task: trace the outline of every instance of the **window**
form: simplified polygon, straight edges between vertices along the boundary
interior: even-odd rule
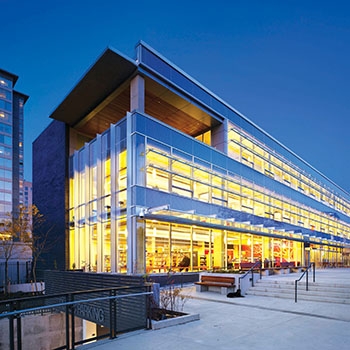
[[[153,166],[148,166],[147,169],[147,178],[146,182],[148,187],[158,190],[169,191],[169,173],[166,171],[159,169],[151,167]]]
[[[247,165],[251,167],[253,167],[253,156],[252,152],[248,151],[244,149],[242,149],[242,162]]]
[[[199,182],[194,182],[193,187],[194,197],[202,201],[207,202],[209,201],[209,186],[206,184]]]
[[[0,98],[3,99],[11,101],[12,100],[12,96],[11,91],[10,91],[0,88]]]
[[[126,189],[127,185],[127,168],[126,170],[127,158],[126,151],[124,151],[119,154],[119,177],[118,182],[119,186],[119,190]]]
[[[192,197],[192,189],[191,185],[192,181],[190,179],[173,174],[172,183],[172,192],[175,193],[188,197]]]
[[[6,87],[8,88],[12,88],[12,81],[1,76],[0,77],[0,86]]]
[[[240,160],[240,156],[241,148],[239,144],[232,140],[231,141],[229,144],[228,151],[228,155],[232,158],[238,160]]]
[[[11,137],[0,134],[0,143],[8,145],[12,145],[12,139]]]
[[[2,109],[6,111],[11,112],[12,110],[12,104],[10,102],[6,102],[6,101],[0,99],[0,109]]]
[[[4,111],[1,111],[0,109],[0,121],[11,121],[11,114]],[[3,130],[3,126],[2,127],[1,125],[0,130]],[[9,132],[4,130],[4,132],[11,133],[11,131]],[[11,127],[9,126],[8,126],[9,128]]]

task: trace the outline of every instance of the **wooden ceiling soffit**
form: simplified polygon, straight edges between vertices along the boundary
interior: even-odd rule
[[[130,83],[130,79],[126,81],[113,92],[105,99],[98,105],[88,114],[82,119],[73,126],[74,128],[78,128],[80,129],[97,115],[105,109],[112,103],[116,103],[115,102],[118,98],[125,90],[126,88],[129,92]]]

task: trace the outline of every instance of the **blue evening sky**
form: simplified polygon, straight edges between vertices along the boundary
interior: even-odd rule
[[[79,0],[20,0],[0,0],[0,16],[2,29],[0,67],[20,76],[15,89],[30,96],[25,108],[25,178],[31,180],[32,143],[50,122],[48,117],[107,46],[112,47],[133,58],[134,47],[139,40],[143,40],[242,113],[346,190],[350,191],[349,171],[350,165],[350,143],[349,139],[350,123],[350,5],[348,1],[268,0],[218,0],[214,1],[198,0],[157,1]]]

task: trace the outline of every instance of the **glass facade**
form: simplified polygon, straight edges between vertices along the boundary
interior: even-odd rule
[[[118,143],[111,138],[117,133],[115,129],[126,131],[120,125],[126,124],[126,120],[116,125],[75,153],[71,160],[71,177],[70,216],[71,260],[76,267],[100,271],[127,272],[128,246],[129,240],[138,253],[133,264],[134,272],[196,271],[218,268],[237,267],[241,264],[258,260],[267,261],[278,266],[282,262],[292,262],[296,265],[304,265],[310,258],[320,266],[326,262],[334,264],[344,264],[342,242],[350,242],[350,224],[338,217],[309,206],[292,196],[293,191],[299,195],[300,188],[294,187],[295,179],[302,177],[290,163],[255,146],[257,160],[253,157],[250,169],[256,165],[263,179],[277,173],[276,161],[283,171],[280,179],[274,179],[275,186],[261,182],[259,177],[244,176],[220,166],[222,154],[197,140],[169,128],[171,144],[162,142],[149,136],[145,130],[152,130],[151,134],[162,134],[166,126],[138,113],[128,117],[135,130],[129,130],[132,157],[127,157],[126,134],[119,133]],[[245,142],[240,138],[237,148],[228,147],[228,155],[224,157],[228,169],[235,168],[238,159],[245,168],[242,158],[251,156],[246,154]],[[137,216],[138,208],[151,208],[160,204],[168,204],[170,209],[148,219]],[[304,185],[304,192],[315,191],[310,180],[304,184],[300,179],[298,185]],[[287,173],[290,177],[290,184],[283,184],[285,191],[279,194],[280,184]],[[187,152],[202,147],[206,159],[199,158],[197,152]],[[306,241],[311,244],[310,256],[305,254],[304,245]],[[189,266],[183,267],[181,263],[185,256],[190,258]],[[101,145],[112,144],[110,151]],[[132,217],[127,221],[127,206]],[[129,167],[133,169],[131,176],[127,177]],[[182,143],[183,137],[188,138],[188,142]],[[206,161],[210,153],[212,162]],[[232,127],[228,134],[233,137]],[[272,172],[266,175],[265,168]],[[139,131],[137,125],[143,126]],[[131,193],[128,197],[128,186]],[[318,194],[322,187],[318,186]]]
[[[142,73],[160,77],[171,84],[171,86],[178,88],[183,93],[191,97],[192,101],[199,102],[206,108],[214,113],[212,115],[218,115],[225,118],[235,126],[241,133],[245,133],[250,138],[257,140],[271,150],[273,150],[300,169],[304,171],[310,176],[316,179],[322,179],[322,183],[333,193],[337,193],[345,198],[349,203],[349,194],[310,165],[271,136],[261,129],[246,117],[237,111],[173,64],[146,44],[142,43],[138,47],[138,58]]]
[[[23,127],[24,105],[28,97],[18,92],[13,89],[18,77],[0,69],[0,219],[4,219],[8,218],[8,214],[16,212],[19,205],[23,203],[23,178],[24,174],[23,165]]]
[[[12,108],[13,102],[12,81],[4,76],[0,72],[0,217],[3,219],[7,217],[7,213],[12,212],[12,174],[13,176],[12,167],[13,161],[12,156],[13,152],[12,151]]]
[[[121,122],[75,153],[70,162],[70,207],[69,211],[70,225],[70,255],[71,267],[81,268],[88,271],[121,272],[126,272],[127,231],[126,227],[127,185],[127,162],[125,122]]]
[[[345,191],[191,78],[146,45],[140,44],[138,48],[138,69],[147,84],[136,87],[130,80],[123,83],[132,92],[115,94],[120,100],[127,96],[119,105],[125,107],[123,116],[116,117],[117,99],[110,110],[97,108],[103,117],[115,118],[114,124],[108,124],[104,132],[93,137],[83,147],[71,153],[69,171],[69,268],[80,268],[87,271],[129,273],[163,273],[169,271],[195,271],[234,268],[260,260],[271,266],[281,266],[285,261],[300,267],[312,261],[318,266],[349,266],[350,228],[350,197]],[[134,110],[132,104],[135,96],[141,108]],[[183,112],[188,104],[192,107]]]

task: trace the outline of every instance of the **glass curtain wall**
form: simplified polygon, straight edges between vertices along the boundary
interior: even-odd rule
[[[170,271],[176,272],[189,271],[196,271],[227,268],[232,269],[238,269],[245,264],[260,261],[264,261],[264,267],[280,267],[282,262],[290,262],[297,266],[303,265],[304,259],[302,255],[302,243],[288,240],[274,238],[223,230],[214,230],[202,227],[161,222],[154,220],[145,220],[146,236],[146,273],[164,273]]]
[[[217,267],[223,267],[223,256],[224,252],[223,237],[223,232],[217,231],[214,232],[210,229],[193,226],[170,223],[159,222],[154,220],[150,221],[146,220],[146,272],[151,273],[166,272],[171,271],[175,272],[196,271],[214,268],[216,262]],[[217,249],[214,248],[217,244]]]
[[[12,124],[13,120],[12,116],[13,108],[13,97],[12,88],[13,86],[12,81],[0,75],[0,218],[6,218],[8,213],[12,212],[12,170],[13,164],[12,157],[13,153],[12,146],[12,139],[13,129]],[[23,121],[23,111],[21,115]],[[24,106],[22,101],[21,108]],[[22,168],[23,166],[23,159],[22,161]]]
[[[192,162],[171,155],[161,149],[151,146],[146,149],[146,187],[176,194],[197,200],[226,207],[249,214],[259,216],[265,219],[271,219],[281,222],[329,234],[336,234],[350,238],[350,225],[326,213],[318,211],[301,203],[292,200],[287,197],[242,178],[216,173],[209,168],[200,167]]]
[[[336,231],[348,236],[349,228],[347,224],[309,207],[291,200],[286,197],[279,195],[270,189],[264,188],[242,178],[231,177],[216,173],[210,169],[201,167],[186,159],[177,157],[164,150],[160,148],[155,148],[153,141],[146,150],[146,187],[175,194],[197,200],[226,207],[265,218],[300,226],[306,227],[310,224],[320,231],[328,233]],[[252,262],[258,259],[267,259],[274,265],[280,266],[281,262],[293,261],[297,264],[302,264],[304,259],[301,253],[301,243],[287,239],[267,238],[243,234],[240,238],[240,251],[235,258],[239,262]],[[217,249],[217,253],[213,252],[213,256],[210,261],[205,253],[206,268],[219,266],[223,267],[228,264],[232,249],[226,247],[229,254],[225,255],[225,248]],[[221,242],[216,237],[213,242]],[[197,265],[192,262],[193,269]],[[315,257],[320,261],[320,256]],[[232,239],[228,234],[228,240]]]
[[[126,227],[126,189],[127,185],[126,174],[126,162],[125,121],[117,125],[114,125],[107,131],[74,153],[70,160],[70,187],[69,200],[70,204],[69,215],[70,268],[88,271],[105,272],[126,272],[127,258],[127,239],[128,233]]]
[[[315,231],[339,233],[349,238],[349,224],[278,194],[270,188],[263,187],[209,163],[200,160],[194,156],[139,134],[132,135],[133,149],[129,161],[134,162],[135,170],[130,172],[135,179],[128,179],[127,171],[126,128],[125,119],[74,153],[71,159],[70,180],[70,267],[101,272],[127,272],[131,248],[134,255],[131,270],[137,272],[196,271],[216,268],[235,267],[239,264],[261,260],[277,266],[285,261],[294,261],[296,265],[304,263],[303,247],[300,234],[286,233],[247,222],[234,222],[231,228],[226,230],[204,227],[200,223],[202,219],[199,215],[195,225],[179,224],[174,210],[174,222],[166,222],[135,219],[135,206],[146,202],[146,192],[153,195],[170,194],[179,199],[193,200],[193,207],[200,203],[217,208],[225,208],[257,218],[268,219],[304,227],[314,227]],[[311,254],[318,262],[327,261],[338,263],[341,258],[341,249],[327,247],[328,240],[319,238],[320,244],[314,244]],[[136,197],[130,189],[135,180],[136,187],[148,190]],[[265,156],[261,156],[261,169],[272,169]],[[250,150],[244,157],[255,162],[255,155]],[[241,227],[255,234],[235,232],[235,227]],[[135,203],[127,203],[128,198],[137,198]],[[257,231],[268,233],[269,237],[257,234]],[[127,219],[127,206],[132,218]],[[156,197],[147,199],[158,203]],[[247,149],[256,145],[247,143]],[[128,197],[127,190],[131,192],[133,197]],[[127,247],[130,243],[136,246]],[[243,152],[240,148],[240,158]]]
[[[228,151],[228,155],[232,158],[266,175],[275,180],[293,188],[294,189],[343,213],[350,216],[350,202],[327,189],[315,179],[312,178],[307,174],[282,156],[245,132],[230,122],[228,138],[229,140]],[[322,220],[315,222],[315,228],[320,229]],[[311,226],[306,224],[305,228]],[[279,211],[278,215],[282,215]]]

